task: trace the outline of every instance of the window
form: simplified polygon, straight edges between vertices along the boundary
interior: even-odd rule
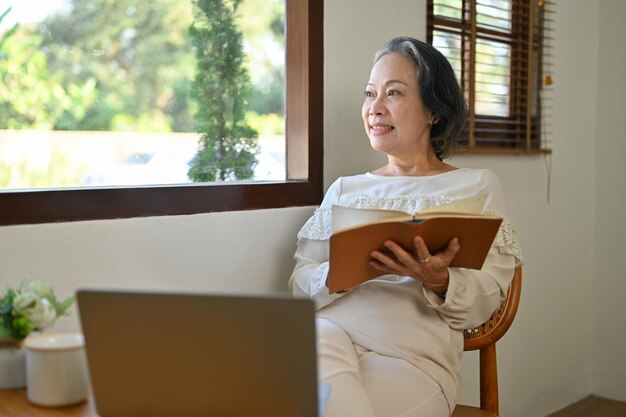
[[[468,103],[469,115],[462,141],[469,152],[496,153],[549,153],[542,141],[542,104],[541,99],[543,58],[547,1],[517,0],[428,0],[428,41],[446,56],[453,66]]]
[[[245,182],[213,184],[207,183],[182,184],[174,186],[156,186],[12,190],[0,191],[0,225],[43,223],[49,222],[188,214],[222,211],[244,210],[318,204],[322,197],[322,125],[323,29],[323,3],[311,0],[286,0],[286,72],[285,76],[286,92],[286,181]]]

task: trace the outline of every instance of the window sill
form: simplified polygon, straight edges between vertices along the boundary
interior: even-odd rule
[[[322,198],[322,188],[320,180],[276,182],[203,185],[191,185],[164,187],[157,186],[130,188],[96,188],[0,192],[0,226],[76,221],[194,214],[215,212],[264,209],[284,207],[318,205]]]

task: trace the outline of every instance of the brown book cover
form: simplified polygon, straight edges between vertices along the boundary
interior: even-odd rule
[[[393,240],[410,252],[414,252],[413,238],[418,235],[423,238],[430,253],[434,254],[444,249],[452,238],[458,237],[461,248],[449,266],[476,269],[481,269],[488,252],[494,240],[502,220],[499,216],[465,213],[452,213],[448,212],[438,213],[431,212],[426,214],[404,215],[379,219],[373,222],[340,229],[332,233],[330,240],[329,271],[326,283],[331,293],[350,288],[363,282],[387,274],[376,269],[369,264],[371,258],[370,253],[374,250],[387,252],[382,243],[387,240]]]

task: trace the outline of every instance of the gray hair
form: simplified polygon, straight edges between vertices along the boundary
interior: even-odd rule
[[[396,53],[408,58],[416,68],[417,77],[416,81],[423,104],[440,120],[431,127],[431,144],[436,155],[441,160],[447,158],[459,148],[458,139],[465,125],[468,112],[463,93],[456,79],[453,68],[443,54],[429,44],[410,37],[397,37],[387,42],[375,55],[374,62],[386,55]]]

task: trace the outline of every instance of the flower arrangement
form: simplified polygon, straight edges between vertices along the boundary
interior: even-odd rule
[[[11,342],[20,342],[35,330],[43,330],[53,325],[58,317],[70,314],[70,309],[74,302],[74,298],[70,297],[62,301],[57,300],[52,287],[47,284],[36,281],[27,281],[22,284],[19,289],[8,289],[0,298],[0,341]]]

